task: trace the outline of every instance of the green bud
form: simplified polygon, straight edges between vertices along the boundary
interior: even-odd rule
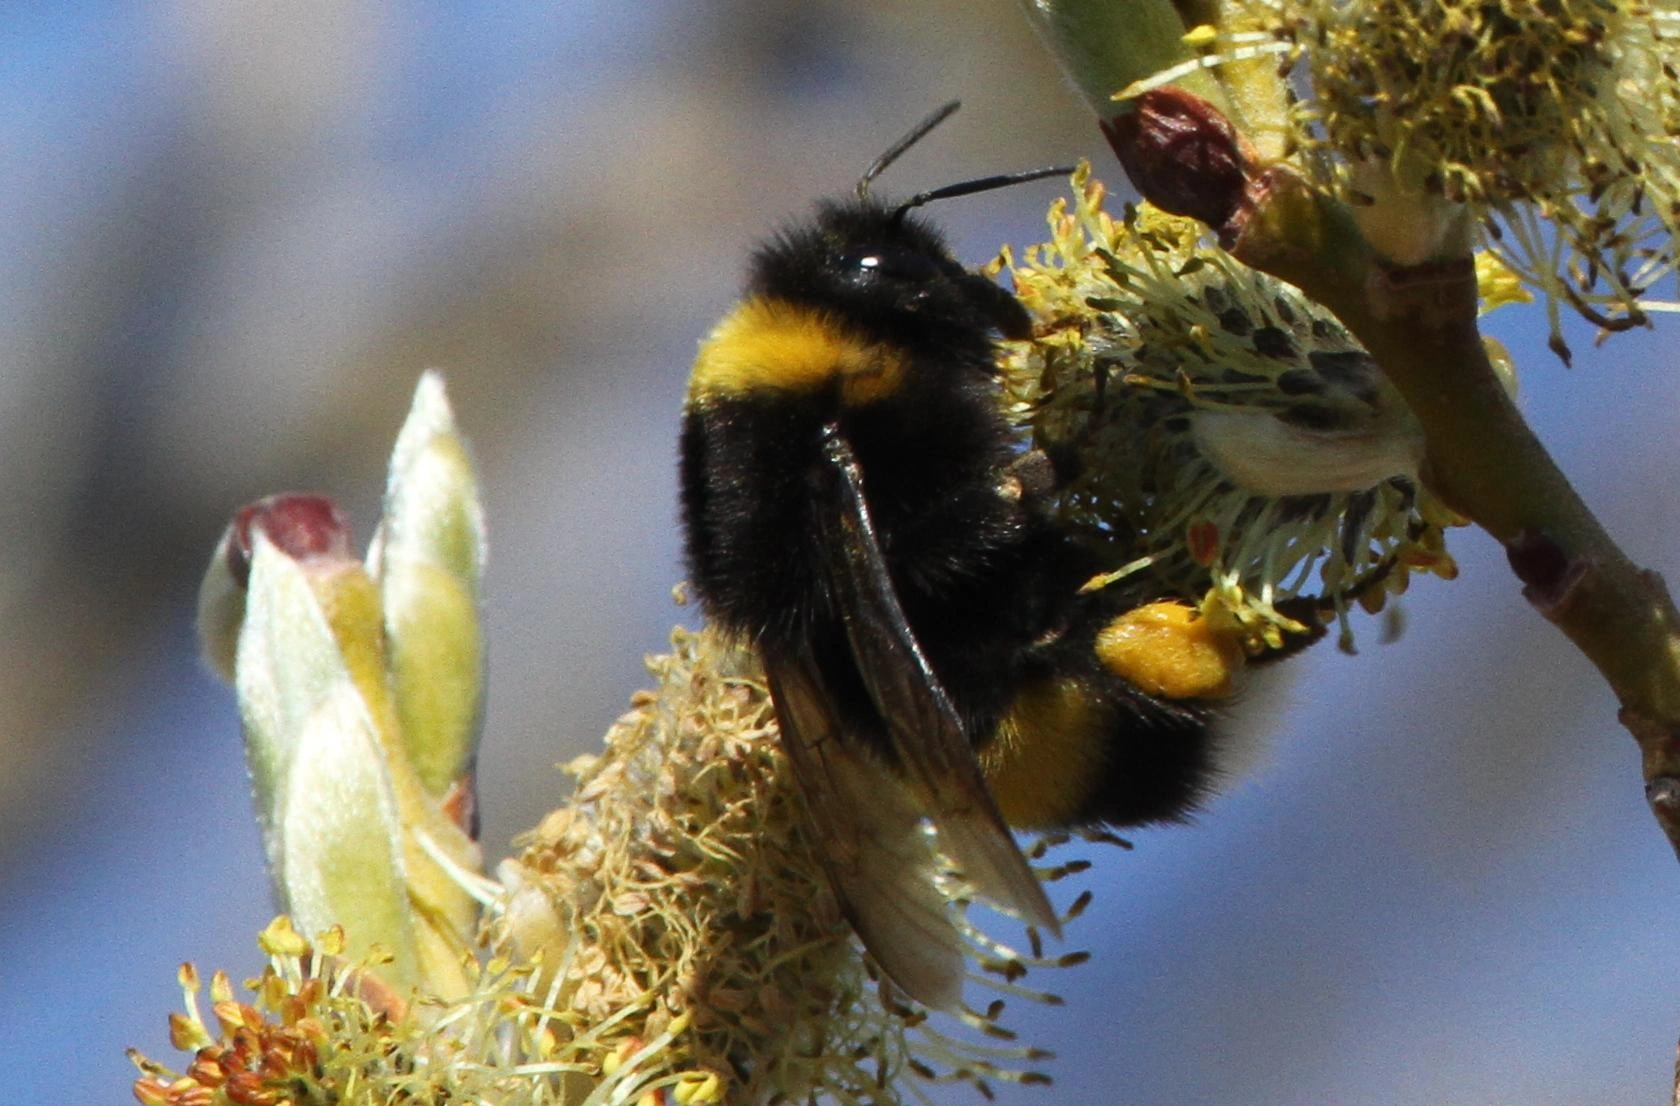
[[[409,755],[393,693],[379,583],[349,551],[348,527],[330,501],[308,496],[277,496],[241,511],[219,554],[229,577],[213,585],[222,592],[248,574],[234,667],[257,809],[278,898],[305,934],[342,924],[354,956],[378,947],[392,958],[380,975],[390,984],[448,998],[465,992],[463,954],[477,917],[477,902],[462,885],[462,876],[478,875],[482,857],[457,815],[426,789]]]
[[[201,584],[198,600],[197,629],[201,650],[208,664],[225,680],[233,683],[238,639],[245,618],[246,596],[253,552],[253,533],[259,530],[289,556],[300,559],[321,557],[350,559],[350,529],[347,517],[331,499],[320,495],[294,492],[270,496],[245,506],[235,516],[218,543]]]
[[[1263,161],[1280,158],[1289,147],[1289,90],[1277,58],[1283,49],[1257,26],[1247,6],[1235,0],[1022,0],[1022,7],[1052,55],[1082,93],[1105,128],[1133,111],[1135,96],[1170,85],[1205,102],[1211,112],[1229,122]]]
[[[485,526],[472,462],[454,421],[441,376],[430,371],[420,379],[411,410],[394,448],[380,532],[369,558],[381,592],[391,683],[407,754],[429,794],[470,804],[473,768],[482,719],[485,654],[479,619],[480,586],[486,557]]]
[[[1189,28],[1170,0],[1022,0],[1022,7],[1032,25],[1101,120],[1126,110],[1112,99],[1117,92],[1193,57],[1183,39]],[[1199,70],[1185,76],[1180,85],[1224,111],[1227,106],[1219,86],[1207,72]]]
[[[395,986],[410,986],[420,981],[419,955],[403,870],[400,821],[379,732],[380,704],[369,702],[353,672],[380,650],[375,598],[358,563],[347,559],[310,563],[287,556],[259,530],[254,535],[245,623],[239,638],[236,680],[257,809],[279,900],[303,933],[315,933],[336,924],[345,926],[353,955],[364,955],[376,944],[393,959],[380,973]]]

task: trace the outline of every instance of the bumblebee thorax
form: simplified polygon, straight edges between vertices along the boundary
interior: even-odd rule
[[[747,298],[731,311],[702,343],[690,381],[690,402],[710,396],[751,396],[784,393],[811,394],[836,386],[842,407],[861,406],[894,393],[903,385],[906,358],[892,346],[862,338],[828,312],[769,296],[759,295]]]

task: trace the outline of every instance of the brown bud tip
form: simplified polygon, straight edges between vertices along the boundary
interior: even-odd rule
[[[1544,611],[1556,606],[1567,592],[1577,572],[1564,549],[1551,537],[1540,531],[1524,529],[1505,545],[1508,560],[1514,573],[1523,584],[1525,597]]]
[[[481,827],[477,804],[475,772],[469,768],[463,776],[453,781],[443,796],[441,805],[445,814],[474,841],[478,840]]]
[[[1170,213],[1195,218],[1216,229],[1223,228],[1242,207],[1256,155],[1249,143],[1214,105],[1188,92],[1169,86],[1147,92],[1131,101],[1132,111],[1103,120],[1101,126],[1129,179],[1147,201]]]
[[[226,549],[228,568],[240,588],[248,583],[253,544],[253,532],[257,527],[279,549],[296,559],[320,556],[351,557],[351,532],[348,518],[335,502],[328,497],[307,493],[280,493],[247,505],[235,515]]]

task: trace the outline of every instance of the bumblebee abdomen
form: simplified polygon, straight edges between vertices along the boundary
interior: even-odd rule
[[[1004,818],[1019,829],[1092,825],[1127,826],[1181,820],[1196,809],[1217,783],[1221,752],[1213,725],[1215,695],[1175,698],[1145,690],[1128,674],[1125,660],[1117,660],[1109,642],[1137,610],[1086,618],[1059,638],[1043,646],[1023,669],[1005,712],[980,751],[982,765]]]

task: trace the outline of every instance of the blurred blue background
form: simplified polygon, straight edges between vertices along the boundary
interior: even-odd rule
[[[170,1058],[165,1024],[181,959],[250,976],[260,964],[252,937],[271,915],[232,699],[195,661],[190,615],[199,571],[226,518],[239,503],[285,487],[328,490],[371,526],[385,457],[419,370],[442,366],[482,467],[492,527],[492,698],[480,778],[491,859],[565,792],[555,764],[595,745],[675,619],[674,430],[693,344],[732,300],[748,244],[822,195],[845,190],[874,155],[936,102],[961,96],[966,110],[889,173],[889,192],[1086,155],[1119,181],[1099,136],[1009,3],[732,0],[479,5],[166,3],[10,4],[0,15],[0,707],[0,1034],[11,1101],[130,1102],[127,1044]],[[1096,961],[1047,983],[1069,996],[1064,1009],[1016,1012],[1031,1042],[1058,1049],[1055,1089],[999,1088],[1005,1103],[1646,1103],[1665,1097],[1680,1018],[1680,869],[1643,807],[1635,749],[1597,677],[1522,600],[1496,546],[1460,531],[1461,580],[1420,580],[1407,600],[1408,633],[1386,647],[1365,619],[1359,657],[1315,650],[1258,720],[1272,751],[1194,827],[1135,834],[1136,852],[1098,856],[1095,908],[1070,934]],[[1621,336],[1599,350],[1579,327],[1573,372],[1545,353],[1537,314],[1507,309],[1490,321],[1523,366],[1523,406],[1633,558],[1679,581],[1680,417],[1667,334]],[[1039,237],[1051,183],[951,203],[938,213],[970,262]]]

